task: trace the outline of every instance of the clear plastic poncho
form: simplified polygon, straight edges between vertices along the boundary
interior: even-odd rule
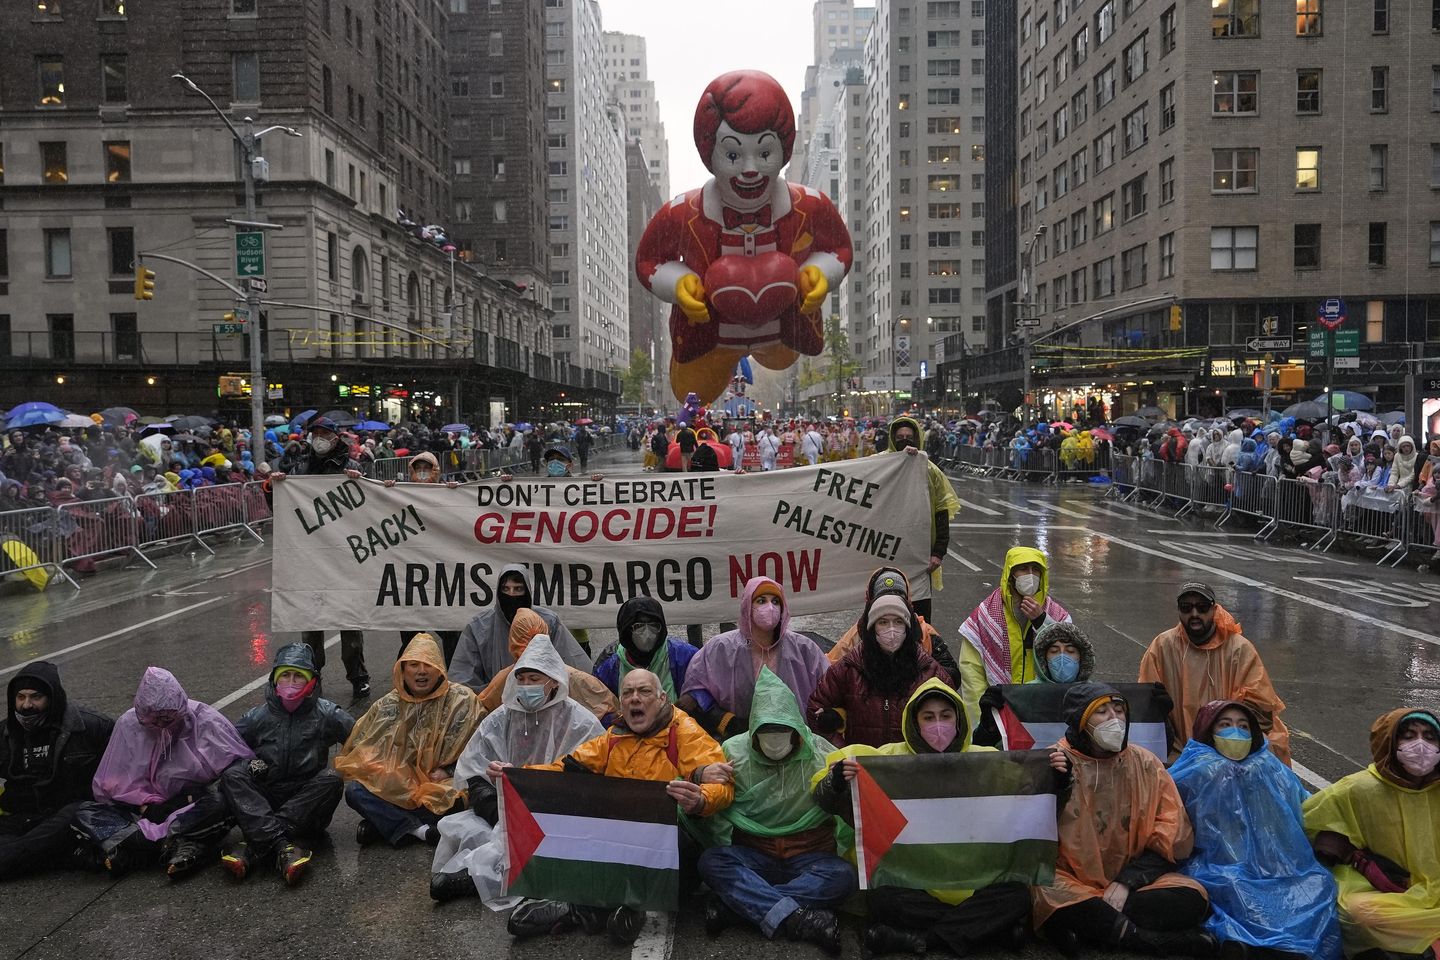
[[[470,777],[485,776],[490,761],[498,760],[520,766],[552,762],[590,739],[603,735],[604,729],[592,712],[568,696],[569,670],[549,639],[542,635],[531,639],[505,682],[501,707],[486,717],[469,741],[455,766],[455,790],[464,794]],[[433,859],[432,872],[468,871],[482,900],[493,909],[502,910],[519,899],[501,897],[504,850],[490,824],[469,810],[442,818],[439,824],[440,840]],[[556,681],[558,688],[554,697],[533,713],[518,705],[517,674],[523,670],[536,670]]]
[[[1209,745],[1191,740],[1170,770],[1196,834],[1194,852],[1181,866],[1182,873],[1202,883],[1210,897],[1212,910],[1204,928],[1222,941],[1235,941],[1325,960],[1338,960],[1341,956],[1335,881],[1315,857],[1304,830],[1301,807],[1308,794],[1299,779],[1264,746],[1237,762],[1226,758]]]

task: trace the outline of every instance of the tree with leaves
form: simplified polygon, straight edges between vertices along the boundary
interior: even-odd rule
[[[616,370],[614,374],[622,380],[622,398],[625,403],[640,404],[644,402],[646,386],[653,376],[653,366],[648,354],[640,348],[634,348],[631,353],[629,368]]]

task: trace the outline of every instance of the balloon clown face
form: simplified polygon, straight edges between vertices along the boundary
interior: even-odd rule
[[[777,135],[768,130],[755,134],[738,133],[727,123],[722,123],[718,130],[719,137],[706,166],[715,174],[717,191],[726,206],[741,210],[757,207],[768,200],[774,182],[787,160]]]

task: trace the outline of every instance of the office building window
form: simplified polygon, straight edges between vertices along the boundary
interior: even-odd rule
[[[1176,118],[1175,86],[1173,82],[1162,88],[1160,95],[1161,132],[1167,130],[1175,124]]]
[[[1296,36],[1319,36],[1321,32],[1321,0],[1295,0],[1296,6]]]
[[[1147,208],[1147,174],[1141,175],[1125,183],[1122,187],[1122,222],[1127,222],[1145,213]]]
[[[1174,200],[1175,192],[1174,157],[1163,160],[1159,165],[1158,177],[1159,183],[1159,204],[1164,205]]]
[[[1174,277],[1175,267],[1175,233],[1168,233],[1158,238],[1158,278],[1163,279]]]
[[[1387,222],[1369,222],[1368,227],[1367,262],[1370,267],[1384,267],[1386,263],[1387,245]]]
[[[1253,71],[1216,71],[1212,78],[1212,114],[1230,116],[1253,115],[1257,114],[1259,105],[1258,84],[1258,73]]]
[[[129,274],[134,270],[135,249],[133,227],[113,227],[107,229],[109,256],[109,271],[111,276],[121,276]]]
[[[1115,63],[1112,61],[1096,74],[1094,81],[1095,108],[1097,112],[1105,106],[1115,98]]]
[[[38,84],[38,103],[42,106],[63,106],[65,98],[64,67],[63,59],[59,57],[42,57],[36,59]]]
[[[1173,5],[1160,14],[1160,33],[1161,55],[1162,59],[1176,48],[1176,7]]]
[[[1254,226],[1211,227],[1211,271],[1243,271],[1256,269],[1258,257],[1258,227]]]
[[[1139,107],[1125,117],[1123,123],[1123,129],[1124,151],[1127,155],[1145,144],[1148,140],[1148,103],[1142,103]]]
[[[50,339],[51,359],[71,362],[75,357],[75,339],[73,314],[47,314],[47,323]]]
[[[1388,67],[1382,66],[1371,67],[1371,112],[1381,113],[1388,112],[1388,93],[1389,89],[1388,78]]]
[[[232,54],[233,91],[232,100],[240,102],[259,102],[259,75],[258,54],[254,52],[238,52]],[[329,74],[328,68],[324,68],[325,77]],[[326,111],[330,109],[327,100]]]
[[[1322,71],[1318,69],[1298,69],[1297,74],[1296,113],[1304,115],[1319,114],[1321,110],[1321,91]]]
[[[1299,269],[1318,269],[1321,264],[1321,243],[1322,225],[1318,223],[1296,223],[1294,227],[1294,268]]]
[[[110,183],[119,183],[131,181],[131,145],[129,141],[108,141],[103,144],[105,169],[105,182]]]
[[[1128,290],[1144,286],[1148,283],[1147,244],[1140,245],[1123,251],[1121,255],[1121,289]]]
[[[1320,189],[1320,147],[1298,147],[1295,152],[1295,190],[1300,191],[1315,191]]]
[[[68,154],[66,142],[40,142],[42,182],[50,184],[63,184],[68,182]]]
[[[1094,263],[1092,289],[1096,299],[1101,299],[1113,296],[1115,290],[1114,283],[1114,257],[1109,257]]]
[[[1115,128],[1111,127],[1094,140],[1094,169],[1097,174],[1114,164],[1116,157],[1116,145]]]
[[[127,57],[123,54],[101,56],[100,60],[102,77],[102,101],[106,103],[128,103],[128,80]]]
[[[1115,6],[1115,0],[1104,0],[1094,16],[1097,46],[1102,45],[1114,34],[1116,25]]]
[[[1109,193],[1092,204],[1093,218],[1093,235],[1099,237],[1113,228],[1115,224],[1114,211],[1114,193]]]
[[[1148,31],[1125,48],[1123,55],[1123,77],[1124,83],[1127,87],[1145,73],[1148,68]]]
[[[1258,149],[1252,148],[1212,150],[1212,193],[1257,193],[1257,183]]]
[[[1369,189],[1373,191],[1382,191],[1387,188],[1388,160],[1388,146],[1384,144],[1371,144],[1369,152]]]
[[[1430,221],[1429,265],[1440,266],[1440,221]],[[0,251],[3,251],[3,231],[0,231]],[[3,272],[3,259],[0,259],[0,272]],[[3,252],[0,252],[0,257],[3,257]]]
[[[1372,25],[1372,32],[1378,34],[1388,33],[1390,29],[1390,0],[1373,0]]]
[[[1218,38],[1256,37],[1260,35],[1260,0],[1211,0],[1212,37]]]
[[[72,277],[70,230],[63,229],[47,229],[43,232],[46,277],[51,279]]]

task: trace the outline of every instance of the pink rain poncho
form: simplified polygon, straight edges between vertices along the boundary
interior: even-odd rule
[[[233,761],[254,757],[229,720],[208,704],[188,699],[178,680],[166,669],[148,666],[139,684],[133,707],[118,719],[92,783],[95,801],[141,807],[162,802],[214,782]],[[187,804],[158,824],[142,819],[137,824],[146,838],[155,842],[167,836],[171,822],[191,807]],[[174,722],[163,728],[155,724],[156,714],[174,713]]]

